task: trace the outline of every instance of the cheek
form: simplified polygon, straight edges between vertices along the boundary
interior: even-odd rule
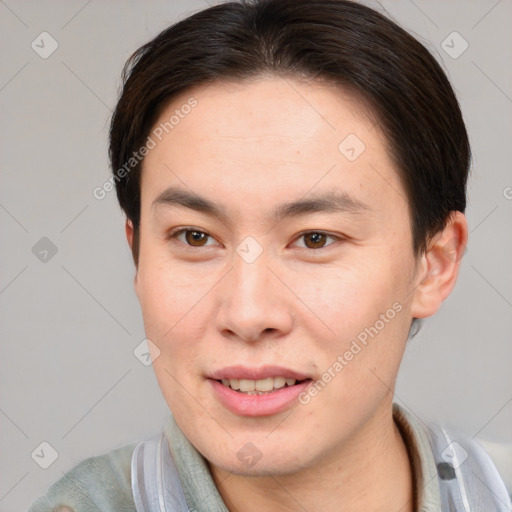
[[[383,250],[375,251],[375,257],[361,258],[342,267],[330,269],[329,278],[318,276],[316,281],[326,283],[321,287],[308,284],[315,280],[301,280],[304,302],[310,306],[323,322],[316,321],[312,338],[317,346],[319,370],[336,375],[335,382],[324,398],[334,406],[344,397],[348,389],[363,395],[371,394],[370,389],[377,396],[387,392],[382,382],[391,384],[398,370],[405,346],[409,327],[408,268],[411,264],[392,257],[392,250],[387,258]],[[324,374],[326,379],[330,379],[330,374]],[[330,327],[328,332],[324,325]]]
[[[158,340],[172,339],[173,335],[181,328],[181,324],[190,324],[197,327],[198,323],[190,320],[198,316],[198,306],[207,289],[211,286],[208,279],[204,280],[195,273],[181,269],[176,265],[166,261],[160,261],[156,259],[143,258],[139,265],[137,280],[137,294],[140,302],[146,329],[151,331]]]
[[[204,355],[201,351],[201,342],[205,337],[204,309],[202,311],[201,294],[192,286],[181,286],[180,283],[167,281],[160,273],[159,278],[154,280],[154,276],[146,275],[145,280],[141,281],[141,304],[146,336],[155,343],[160,351],[158,358],[153,363],[153,369],[166,402],[177,418],[191,413],[199,417],[202,411],[196,408],[197,402],[202,400],[197,388],[198,376],[198,363]],[[195,399],[191,401],[191,394]]]
[[[329,327],[332,335],[335,339],[345,339],[353,337],[361,330],[378,320],[380,314],[384,313],[397,302],[403,303],[406,293],[406,282],[401,276],[404,272],[396,267],[391,259],[383,259],[382,251],[376,263],[371,257],[357,258],[345,264],[327,267],[319,266],[307,273],[298,273],[290,278],[294,284],[294,290],[299,300],[307,307],[317,320],[323,320],[324,327]],[[301,309],[307,310],[301,304]]]

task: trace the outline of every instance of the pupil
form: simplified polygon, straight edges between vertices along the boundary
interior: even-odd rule
[[[187,241],[193,245],[193,242],[200,242],[204,240],[205,238],[205,234],[200,232],[194,231],[189,231],[187,234]]]
[[[324,240],[324,235],[321,233],[314,233],[307,236],[309,237],[312,244],[312,245],[316,246],[321,245]]]

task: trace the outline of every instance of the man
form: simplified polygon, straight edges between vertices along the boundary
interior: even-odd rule
[[[394,23],[367,7],[346,0],[264,0],[220,4],[198,13],[168,28],[134,54],[124,70],[124,87],[111,123],[110,156],[118,198],[126,216],[126,233],[136,267],[135,290],[140,301],[155,373],[172,415],[163,437],[81,462],[30,509],[37,512],[67,507],[77,512],[103,510],[286,511],[290,510],[369,511],[509,510],[511,501],[491,461],[479,446],[435,426],[427,427],[393,401],[393,388],[413,323],[434,314],[454,287],[469,232],[464,214],[470,152],[466,131],[455,95],[443,71],[423,46]]]

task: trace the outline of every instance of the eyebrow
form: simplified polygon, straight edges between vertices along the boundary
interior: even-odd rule
[[[336,191],[330,191],[325,193],[312,195],[312,196],[281,204],[275,208],[270,217],[273,221],[280,221],[285,218],[296,217],[314,213],[337,212],[355,214],[370,210],[369,206],[344,192]],[[223,206],[192,192],[171,186],[158,195],[152,202],[152,209],[161,206],[181,206],[215,217],[227,224],[230,223],[228,213]]]

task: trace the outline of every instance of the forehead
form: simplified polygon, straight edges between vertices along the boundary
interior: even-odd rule
[[[373,113],[366,103],[353,92],[331,84],[312,80],[302,81],[293,78],[275,77],[268,76],[249,79],[239,82],[216,82],[192,88],[180,94],[165,108],[155,126],[163,124],[176,114],[185,113],[173,119],[174,126],[164,136],[172,132],[175,139],[186,132],[187,138],[193,129],[195,137],[206,141],[213,136],[231,138],[226,143],[240,141],[248,145],[255,137],[269,144],[273,141],[279,143],[287,137],[290,146],[298,146],[305,141],[311,143],[321,137],[327,145],[333,143],[336,150],[338,138],[350,129],[357,130],[363,137],[368,128],[372,131],[376,123]],[[379,137],[384,145],[385,140],[377,129],[368,143]],[[186,106],[194,99],[197,105],[191,109]]]
[[[337,87],[315,82],[301,82],[293,79],[262,77],[256,80],[234,83],[214,83],[190,89],[176,98],[163,110],[150,135],[156,143],[143,162],[142,193],[154,198],[169,186],[175,184],[211,195],[233,198],[232,192],[239,192],[241,205],[256,207],[263,202],[282,202],[287,196],[294,199],[311,191],[316,193],[334,189],[349,193],[362,202],[384,202],[405,197],[388,152],[386,141],[364,103],[354,95]]]

